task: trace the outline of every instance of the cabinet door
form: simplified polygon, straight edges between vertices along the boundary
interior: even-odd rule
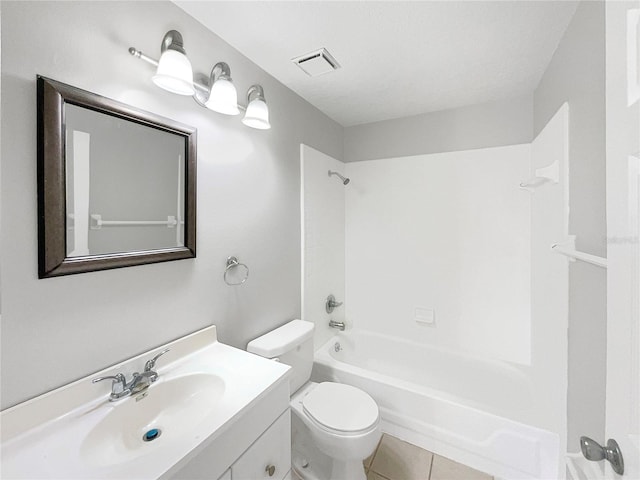
[[[291,462],[291,435],[290,412],[288,409],[258,438],[232,466],[232,480],[282,480],[290,470]]]

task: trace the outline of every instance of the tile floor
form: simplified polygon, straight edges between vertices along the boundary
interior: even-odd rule
[[[372,455],[364,461],[368,480],[493,480],[491,476],[443,457],[437,455],[385,433],[378,446]]]

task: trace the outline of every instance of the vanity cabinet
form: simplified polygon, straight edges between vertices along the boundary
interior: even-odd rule
[[[275,421],[252,442],[248,442],[248,448],[238,457],[226,464],[231,466],[220,476],[211,476],[220,466],[216,458],[219,448],[214,444],[206,448],[170,477],[171,480],[289,480],[288,476],[291,466],[291,428],[290,411],[288,407]],[[228,434],[234,435],[234,428]],[[242,429],[242,425],[237,425],[236,428]],[[239,430],[237,434],[243,434]]]
[[[282,480],[289,471],[291,464],[291,428],[290,413],[288,409],[272,424],[270,428],[261,435],[242,455],[231,467],[232,480]]]

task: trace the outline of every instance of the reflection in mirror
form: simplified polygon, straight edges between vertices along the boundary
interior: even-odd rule
[[[196,145],[196,129],[56,81],[38,76],[38,222],[39,274],[41,278],[195,257]]]
[[[184,246],[184,204],[183,197],[184,141],[182,137],[146,127],[124,119],[105,115],[73,104],[66,107],[66,162],[67,256],[72,257]]]

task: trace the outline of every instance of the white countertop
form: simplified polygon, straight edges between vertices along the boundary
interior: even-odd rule
[[[83,379],[1,412],[0,417],[2,428],[1,461],[1,478],[6,479],[62,478],[67,479],[118,479],[159,478],[190,454],[223,434],[233,436],[229,426],[249,409],[255,407],[256,401],[287,380],[287,366],[217,342],[215,327],[209,327]],[[215,401],[215,407],[178,435],[172,436],[173,431],[164,431],[158,440],[127,446],[126,442],[114,441],[96,454],[94,432],[99,431],[101,421],[125,402],[135,402],[133,395],[117,402],[109,402],[110,381],[92,385],[91,378],[123,372],[141,371],[145,361],[164,348],[172,349],[158,361],[158,380],[147,389],[150,400],[156,390],[162,392],[162,384],[187,375],[201,374],[214,375],[223,386],[223,392]],[[171,405],[170,408],[180,409],[181,405]],[[155,402],[163,401],[156,397]]]

